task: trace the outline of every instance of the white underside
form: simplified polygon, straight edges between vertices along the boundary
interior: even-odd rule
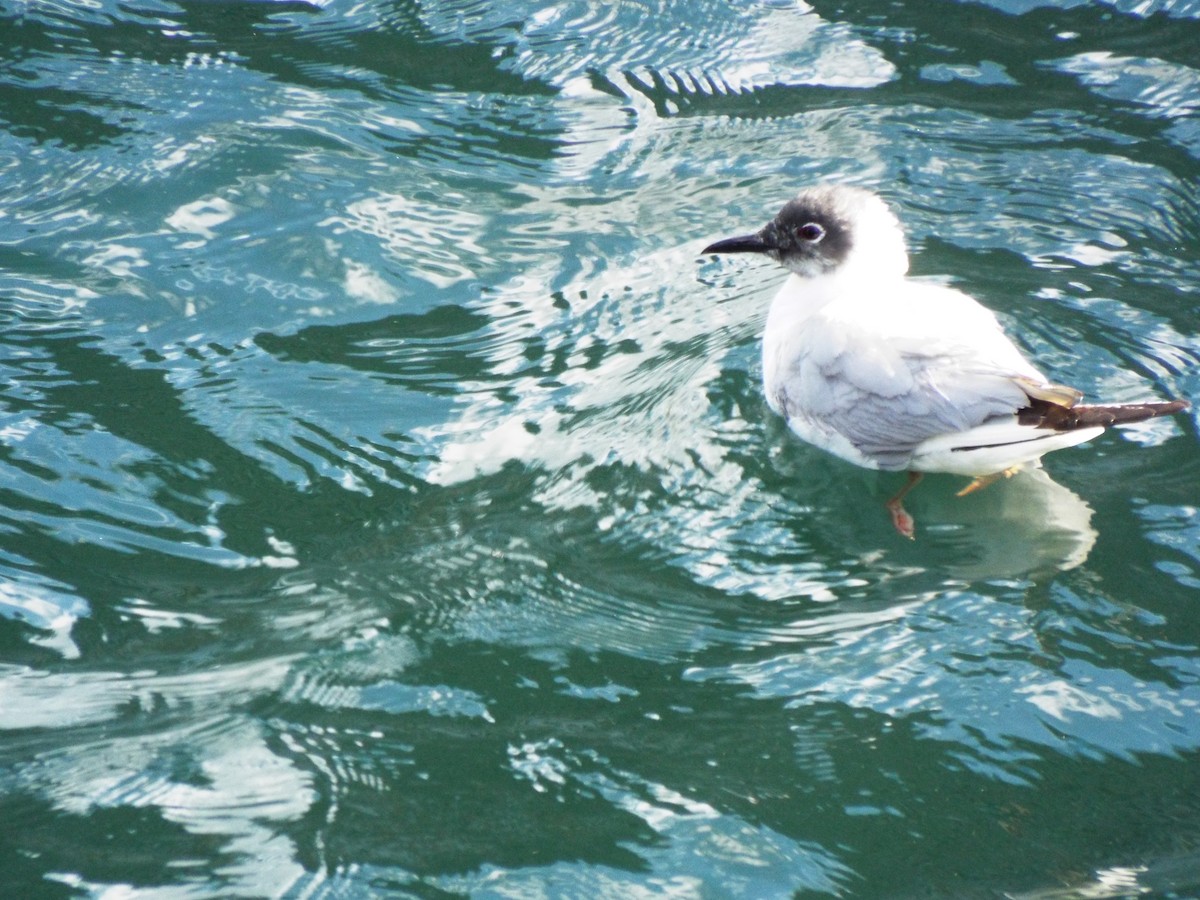
[[[942,472],[973,476],[989,475],[1034,462],[1046,453],[1085,442],[1098,436],[1105,430],[1100,426],[1065,432],[1057,432],[1018,424],[1015,419],[1009,422],[988,423],[969,430],[928,439],[916,447],[910,466],[911,470],[925,472]]]
[[[1014,417],[1011,421],[989,423],[967,430],[933,437],[918,445],[905,469],[910,471],[951,473],[974,477],[993,474],[1034,462],[1048,452],[1076,445],[1092,439],[1103,433],[1104,427],[1095,427],[1066,432],[1058,432],[1019,424]],[[794,417],[789,423],[793,431],[807,442],[856,465],[872,469],[881,468],[878,461],[862,453],[841,434],[824,430]]]

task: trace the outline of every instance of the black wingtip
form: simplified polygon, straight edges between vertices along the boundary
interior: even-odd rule
[[[1018,417],[1022,424],[1028,424],[1057,431],[1068,431],[1084,428],[1131,424],[1166,415],[1175,414],[1187,410],[1190,406],[1189,401],[1177,399],[1169,401],[1134,404],[1094,405],[1077,405],[1069,408],[1034,399],[1030,406],[1018,412]]]

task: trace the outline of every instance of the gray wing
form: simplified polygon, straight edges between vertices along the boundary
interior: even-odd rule
[[[788,418],[798,414],[825,430],[839,433],[882,469],[906,469],[915,448],[928,438],[964,431],[997,417],[1012,415],[1028,404],[1031,389],[1042,382],[1023,371],[1013,371],[980,359],[961,347],[926,348],[919,352],[902,352],[890,346],[857,348],[854,353],[843,352],[827,358],[802,360],[789,385],[799,389],[799,395],[782,397]]]
[[[857,389],[854,399],[859,414],[846,417],[846,426],[843,432],[855,447],[886,469],[901,469],[907,466],[916,447],[928,438],[967,430],[997,417],[1011,416],[1028,403],[1028,397],[1013,378],[1000,376],[993,373],[960,371],[949,379],[942,377],[948,373],[922,368],[916,374],[914,389],[892,398]]]

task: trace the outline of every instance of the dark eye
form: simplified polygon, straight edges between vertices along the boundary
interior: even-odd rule
[[[813,243],[819,242],[825,235],[825,230],[820,224],[811,222],[800,226],[796,231],[797,236],[806,242]]]

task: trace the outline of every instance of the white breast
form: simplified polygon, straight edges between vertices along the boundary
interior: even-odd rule
[[[787,419],[790,428],[805,441],[859,466],[877,468],[875,462],[857,450],[849,440],[829,423],[836,417],[836,398],[827,390],[820,371],[822,365],[843,351],[845,335],[820,316],[822,310],[844,293],[844,279],[834,276],[806,278],[791,274],[772,301],[762,339],[763,390],[769,407]]]

